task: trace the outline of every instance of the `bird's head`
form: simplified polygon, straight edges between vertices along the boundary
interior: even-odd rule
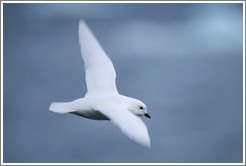
[[[145,104],[141,101],[133,98],[130,98],[130,100],[128,108],[129,111],[138,116],[145,116],[150,119],[151,118],[149,114],[147,112],[147,108]]]

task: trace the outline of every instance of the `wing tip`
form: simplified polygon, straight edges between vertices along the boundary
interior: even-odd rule
[[[141,144],[145,146],[146,147],[151,148],[151,144],[149,136],[146,138],[142,141],[141,140]]]
[[[80,19],[79,22],[79,27],[78,25],[79,33],[79,39],[82,40],[86,38],[81,36],[88,36],[86,37],[90,36],[89,37],[91,36],[95,38],[89,27],[85,21],[86,20]]]
[[[131,138],[138,143],[148,148],[152,147],[151,146],[151,142],[150,137],[148,133],[147,129],[146,127],[146,131],[142,131],[140,135],[139,133],[133,137],[129,137]]]
[[[79,25],[81,26],[86,24],[84,20],[82,19],[79,20]]]
[[[86,22],[82,19],[80,19],[79,22],[79,29],[81,29],[87,26]]]

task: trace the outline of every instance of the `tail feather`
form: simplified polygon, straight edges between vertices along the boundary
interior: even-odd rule
[[[69,102],[52,102],[50,105],[49,110],[54,112],[63,114],[64,113],[72,112],[72,111],[69,107]]]

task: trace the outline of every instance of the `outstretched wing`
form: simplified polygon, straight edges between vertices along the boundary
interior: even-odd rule
[[[79,39],[81,50],[82,57],[84,61],[85,67],[86,76],[87,94],[85,95],[101,95],[110,93],[110,94],[114,93],[118,94],[118,93],[115,82],[116,76],[115,70],[113,65],[111,61],[104,51],[103,49],[89,28],[83,20],[80,20],[79,25]]]
[[[141,119],[132,113],[127,110],[123,108],[97,108],[100,112],[107,116],[115,125],[119,127],[122,132],[135,141],[145,146],[150,147],[150,139],[146,125],[145,125]]]

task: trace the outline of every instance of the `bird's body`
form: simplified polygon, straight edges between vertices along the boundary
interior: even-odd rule
[[[86,118],[98,120],[110,120],[121,129],[124,133],[137,142],[149,147],[150,145],[150,140],[147,128],[140,118],[138,116],[144,115],[149,118],[151,118],[147,112],[147,108],[144,103],[137,99],[121,95],[118,93],[115,82],[116,74],[113,64],[104,51],[84,21],[81,20],[79,24],[79,39],[81,48],[81,52],[85,65],[86,78],[87,92],[85,97],[77,99],[73,101],[69,102],[55,102],[51,103],[49,110],[59,113],[70,113],[81,116]]]
[[[110,120],[107,116],[103,115],[97,108],[105,107],[106,104],[108,107],[112,107],[116,106],[119,107],[123,107],[129,111],[136,115],[140,116],[142,115],[137,113],[139,112],[134,112],[134,108],[132,108],[131,101],[139,102],[139,106],[141,103],[139,100],[125,96],[121,95],[106,95],[104,96],[86,97],[77,99],[71,102],[64,103],[63,101],[62,103],[56,102],[52,103],[51,107],[52,105],[53,110],[57,110],[57,113],[62,113],[62,112],[66,113],[68,112],[91,119],[98,120]]]

